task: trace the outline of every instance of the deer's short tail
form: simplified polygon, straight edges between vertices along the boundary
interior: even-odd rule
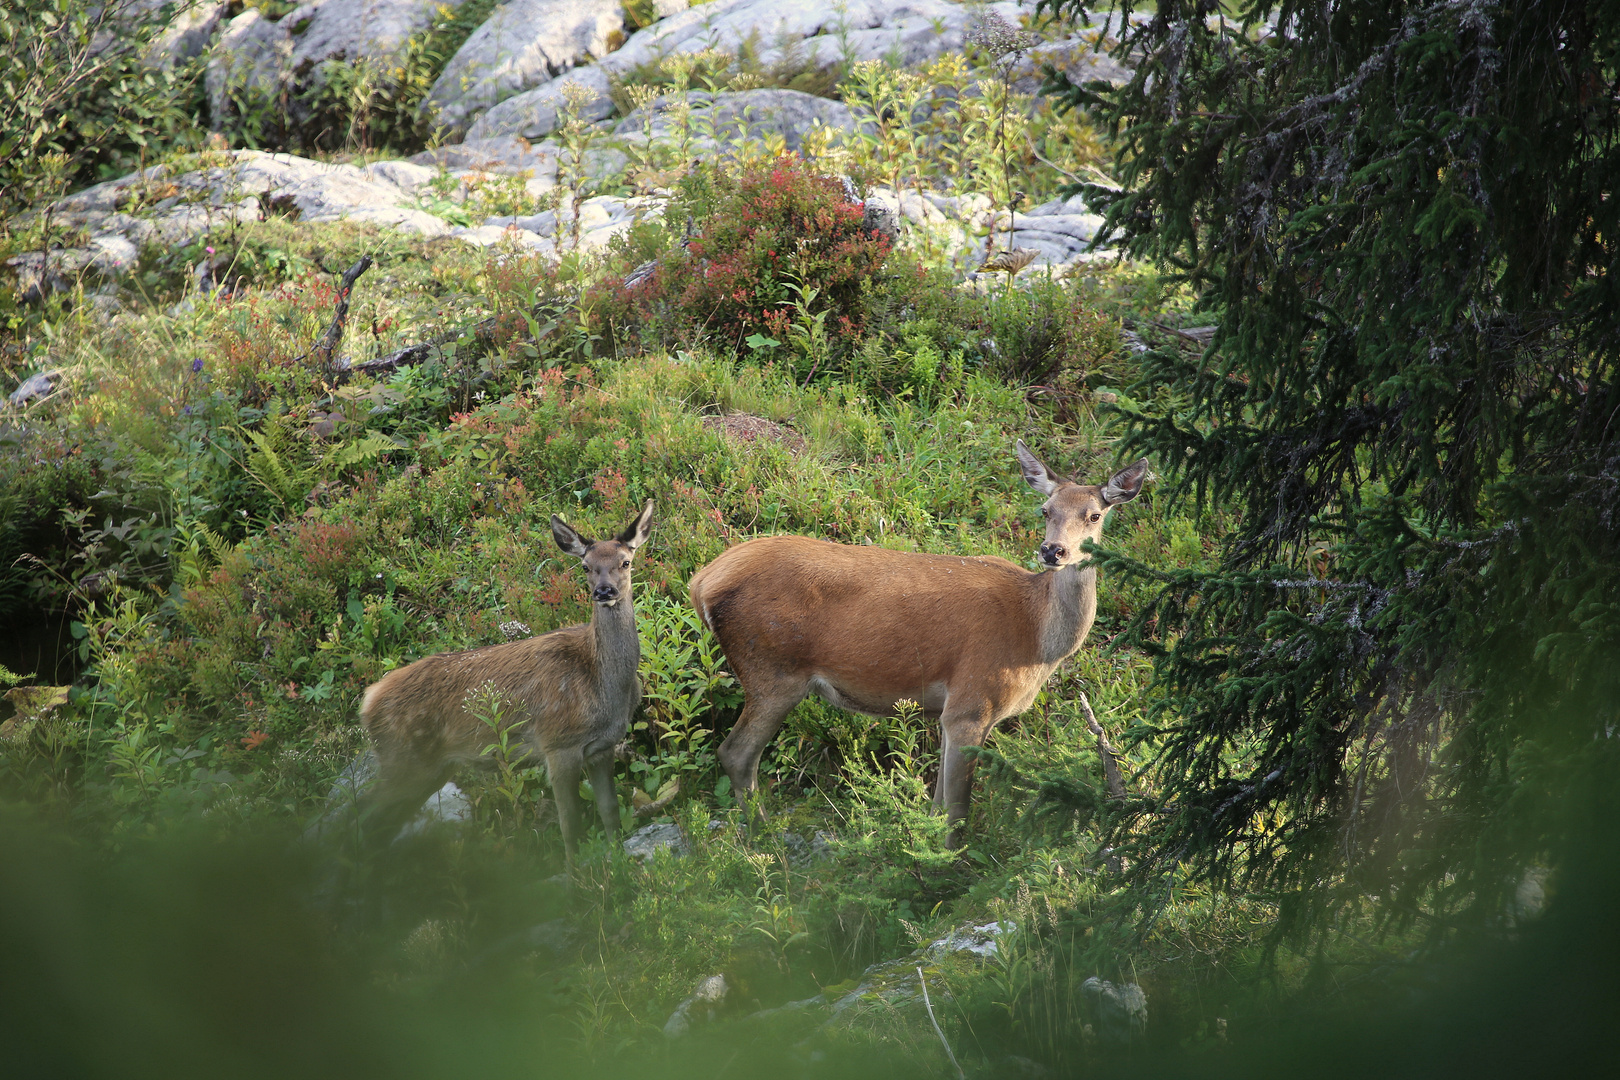
[[[706,628],[712,632],[714,628],[710,615],[706,591],[704,584],[704,573],[706,567],[694,576],[689,585],[689,599],[700,620]]]

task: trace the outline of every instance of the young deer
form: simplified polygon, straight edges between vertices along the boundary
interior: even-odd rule
[[[698,572],[690,583],[690,598],[701,620],[716,634],[746,696],[742,715],[717,752],[738,794],[755,790],[760,755],[794,705],[813,692],[838,707],[874,715],[892,715],[897,701],[912,698],[941,723],[941,766],[933,802],[957,825],[967,814],[973,764],[961,751],[981,745],[1000,720],[1026,710],[1055,668],[1081,646],[1095,618],[1097,574],[1080,553],[1083,542],[1098,539],[1108,512],[1139,494],[1148,468],[1145,459],[1121,470],[1102,485],[1081,485],[1058,475],[1019,442],[1015,448],[1026,482],[1045,497],[1046,535],[1038,554],[1048,570],[1033,573],[1003,559],[895,552],[881,547],[841,545],[799,536],[767,537],[735,545]]]
[[[427,798],[459,764],[480,760],[496,734],[468,711],[469,699],[488,684],[506,705],[506,720],[527,754],[544,758],[555,797],[568,862],[575,858],[580,830],[579,777],[587,769],[603,824],[610,837],[618,832],[619,812],[613,781],[613,748],[624,736],[641,693],[638,675],[639,645],[631,594],[632,557],[649,536],[654,503],[650,500],[617,538],[591,542],[554,515],[550,525],[560,549],[583,560],[594,605],[590,624],[567,627],[521,641],[426,657],[388,674],[365,692],[360,715],[378,758],[378,777],[359,802],[365,828],[390,830]]]

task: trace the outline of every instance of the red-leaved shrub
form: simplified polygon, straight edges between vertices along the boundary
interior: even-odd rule
[[[703,340],[733,348],[755,332],[784,342],[794,314],[795,285],[817,292],[810,310],[828,312],[826,328],[830,337],[852,338],[863,332],[865,317],[863,294],[892,249],[888,240],[863,227],[864,205],[847,199],[840,179],[819,175],[798,157],[789,155],[752,167],[733,177],[710,169],[693,181],[701,190],[688,192],[688,203],[706,212],[693,222],[693,235],[663,257],[653,275],[608,301],[608,305],[664,339]]]

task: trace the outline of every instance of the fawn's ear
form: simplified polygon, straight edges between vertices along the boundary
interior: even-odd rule
[[[554,538],[559,547],[566,553],[583,558],[592,542],[579,534],[562,520],[558,515],[552,515],[551,526]]]
[[[1044,496],[1050,496],[1063,478],[1033,454],[1020,439],[1016,441],[1015,449],[1025,481],[1035,490]]]
[[[1102,487],[1102,497],[1104,504],[1110,506],[1131,500],[1140,492],[1148,469],[1148,460],[1144,458],[1115,473]]]
[[[633,551],[646,542],[650,535],[654,500],[648,499],[638,516],[625,528],[617,538],[618,541],[628,547]]]

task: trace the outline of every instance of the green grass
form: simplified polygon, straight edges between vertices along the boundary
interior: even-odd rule
[[[282,843],[322,809],[334,779],[364,747],[355,708],[367,684],[419,656],[503,641],[501,623],[520,621],[537,633],[589,617],[579,570],[550,540],[553,512],[592,536],[620,527],[646,497],[658,500],[654,536],[637,563],[636,596],[646,692],[616,784],[628,827],[632,793],[681,792],[663,816],[683,825],[692,853],[635,865],[593,832],[570,893],[551,881],[563,862],[543,772],[519,768],[459,776],[474,808],[471,825],[337,872],[316,862],[293,887],[352,905],[325,930],[361,978],[397,1004],[480,980],[507,1008],[545,1017],[571,1052],[598,1059],[660,1048],[662,1022],[702,976],[726,973],[739,1015],[831,990],[961,923],[1009,918],[1024,928],[1001,962],[937,966],[943,1023],[960,1052],[981,1063],[1013,1051],[1068,1069],[1091,1059],[1072,1034],[1087,1020],[1076,988],[1091,973],[1149,986],[1156,1033],[1196,1045],[1219,1017],[1261,1016],[1305,971],[1284,952],[1279,985],[1258,981],[1271,907],[1166,881],[1152,919],[1109,864],[1092,811],[1050,793],[1098,790],[1101,766],[1076,701],[1083,689],[1125,756],[1137,791],[1152,790],[1152,741],[1131,739],[1148,707],[1148,658],[1107,645],[1149,596],[1149,582],[1106,576],[1092,637],[1027,710],[992,737],[961,858],[943,849],[943,824],[928,808],[938,735],[920,720],[855,717],[812,699],[794,710],[761,766],[769,830],[750,838],[714,753],[742,702],[722,655],[686,605],[685,581],[731,542],[789,532],[905,550],[998,555],[1027,565],[1040,538],[1039,500],[1020,480],[1011,445],[1019,438],[1082,480],[1100,480],[1116,465],[1109,411],[1097,392],[1133,381],[1119,321],[1180,319],[1185,298],[1131,266],[986,293],[954,290],[949,276],[913,252],[860,294],[860,331],[825,343],[820,367],[699,340],[649,347],[632,326],[590,321],[591,296],[644,252],[624,249],[558,266],[347,225],[309,226],[274,219],[210,238],[242,283],[228,303],[187,299],[182,286],[200,251],[148,252],[112,323],[70,293],[15,318],[6,370],[16,379],[48,362],[66,370],[70,389],[0,435],[5,550],[36,554],[5,569],[7,611],[69,610],[83,672],[66,707],[19,724],[0,743],[0,790],[108,857],[154,851],[197,833],[229,846],[266,834]],[[921,1073],[942,1068],[942,1051],[923,1013],[866,1009],[819,1035],[808,1013],[763,1022],[761,1040],[813,1038],[834,1060],[882,1043]],[[1225,522],[1163,505],[1151,488],[1109,522],[1108,545],[1159,569],[1203,566]],[[443,335],[448,344],[424,365],[335,387],[300,358],[331,318],[332,275],[364,252],[377,262],[356,288],[343,354],[358,362]],[[737,441],[719,421],[736,412],[782,424],[799,439]],[[562,954],[524,935],[558,919],[569,930]],[[821,832],[828,855],[807,863],[797,849]]]

